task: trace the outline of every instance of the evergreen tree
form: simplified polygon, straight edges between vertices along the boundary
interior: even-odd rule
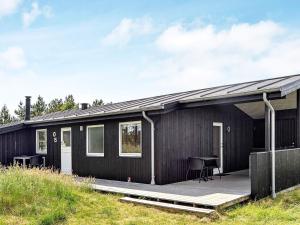
[[[67,96],[66,96],[62,106],[61,109],[61,111],[70,110],[70,109],[74,109],[78,108],[78,104],[76,104],[74,99],[73,95],[69,95]]]
[[[35,116],[39,116],[45,114],[47,107],[47,106],[43,98],[39,95],[37,100],[35,104],[32,105],[32,115]]]
[[[95,99],[92,104],[92,106],[100,106],[104,104],[103,100],[101,99]]]
[[[22,120],[24,120],[25,116],[25,106],[22,101],[20,101],[18,107],[14,112],[17,116],[17,119]]]
[[[1,108],[0,115],[0,124],[4,124],[12,122],[12,119],[14,118],[12,118],[6,105],[5,105]]]
[[[49,104],[48,105],[47,109],[47,113],[57,112],[62,110],[63,102],[63,101],[64,100],[60,99],[54,98],[56,99],[51,100]]]

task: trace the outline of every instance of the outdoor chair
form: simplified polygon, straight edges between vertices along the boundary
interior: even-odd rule
[[[188,178],[189,172],[192,171],[200,171],[199,182],[200,183],[202,178],[205,180],[203,181],[207,181],[207,180],[204,176],[203,178],[204,173],[203,175],[204,169],[206,172],[206,177],[208,174],[208,169],[209,168],[205,167],[204,161],[202,159],[191,157],[189,157],[188,160],[188,169],[186,175],[186,181]]]
[[[32,167],[37,167],[42,168],[40,167],[45,167],[45,161],[44,157],[43,157],[39,155],[35,155],[37,156],[32,156],[30,159],[30,163],[28,164]]]
[[[205,166],[207,167],[207,168],[211,173],[211,178],[209,179],[212,179],[213,174],[213,170],[216,169],[218,170],[220,179],[221,179],[222,175],[221,176],[220,169],[219,160],[217,159],[215,160],[209,160],[208,163],[207,161]],[[214,155],[213,155],[210,157],[218,158],[218,156]]]

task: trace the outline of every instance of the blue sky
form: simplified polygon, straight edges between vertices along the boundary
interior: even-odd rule
[[[62,97],[72,93],[79,102],[90,102],[96,98],[101,98],[108,103],[179,91],[201,88],[209,86],[298,73],[300,69],[300,34],[299,30],[300,18],[298,10],[300,6],[299,1],[159,1],[92,1],[0,0],[0,83],[0,105],[7,104],[12,111],[26,94],[35,97],[40,94],[48,101],[55,97]]]

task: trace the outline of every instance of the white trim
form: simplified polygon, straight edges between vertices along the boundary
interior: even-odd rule
[[[104,125],[102,124],[98,124],[100,125],[94,125],[86,126],[86,156],[91,157],[104,157],[104,153],[105,149],[104,148],[104,140],[105,142],[104,137],[105,136],[104,133],[105,132]],[[103,153],[90,153],[88,152],[89,146],[88,142],[89,128],[95,128],[98,127],[103,127]]]
[[[140,124],[141,128],[140,141],[141,152],[142,150],[142,121],[130,121],[126,122],[120,122],[119,125],[119,156],[122,157],[126,157],[141,158],[142,156],[142,152],[140,153],[122,153],[122,133],[121,126],[124,125]]]
[[[71,127],[63,127],[65,128],[61,128],[61,143],[62,141],[62,137],[63,131],[70,131],[70,146],[72,149],[72,131]]]
[[[119,156],[122,157],[128,157],[137,158],[141,158],[142,157],[142,153],[120,153],[119,151]]]
[[[36,132],[36,154],[40,154],[47,155],[47,129],[37,129]],[[45,137],[46,147],[46,151],[40,151],[39,148],[39,144],[38,133],[41,132],[45,132]]]
[[[70,149],[71,153],[70,151],[71,163],[71,169],[70,167],[71,171],[71,175],[73,170],[72,161],[72,128],[70,127],[63,127],[65,128],[61,128],[61,142],[60,140],[61,147],[60,152],[61,150],[61,164],[62,162],[62,149],[63,133],[65,131],[70,131]]]
[[[224,168],[223,167],[223,149],[224,151],[223,146],[223,123],[219,122],[213,122],[213,126],[220,127],[220,173],[223,173]],[[214,173],[216,172],[218,171],[214,171]]]

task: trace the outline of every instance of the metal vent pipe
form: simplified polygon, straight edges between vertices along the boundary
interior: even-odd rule
[[[31,96],[25,96],[25,119],[24,117],[25,121],[26,121],[30,120],[31,114],[30,116],[31,112]]]

